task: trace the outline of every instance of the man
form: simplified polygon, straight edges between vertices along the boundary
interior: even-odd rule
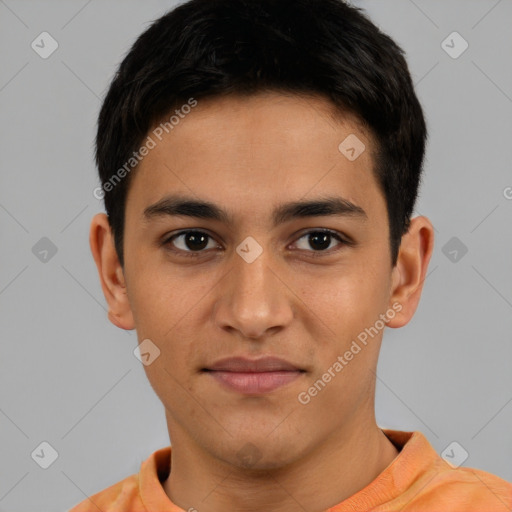
[[[511,511],[512,485],[491,474],[468,468],[454,468],[440,458],[421,433],[379,429],[374,417],[375,374],[384,326],[398,328],[408,323],[416,311],[433,248],[433,227],[426,217],[411,218],[420,180],[427,130],[401,49],[356,9],[337,0],[190,0],[156,21],[141,35],[123,61],[105,99],[99,118],[96,155],[102,185],[95,193],[104,199],[108,216],[99,213],[92,221],[90,241],[112,322],[122,329],[136,329],[146,375],[164,406],[172,446],[155,451],[135,474],[85,500],[71,511],[274,511]]]

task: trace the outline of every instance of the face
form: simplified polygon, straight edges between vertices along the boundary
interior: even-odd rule
[[[211,455],[237,465],[250,442],[258,452],[256,466],[269,468],[302,458],[331,436],[350,433],[373,417],[373,385],[382,332],[382,320],[393,307],[389,233],[385,200],[372,173],[372,139],[350,115],[334,122],[330,104],[324,99],[266,93],[248,98],[230,98],[202,101],[143,158],[132,178],[127,198],[124,244],[126,291],[139,342],[149,338],[161,354],[145,368],[149,381],[164,405],[172,442],[185,439]],[[256,359],[266,355],[282,358],[300,370],[266,380],[238,381],[242,388],[229,387],[218,373],[206,370],[222,359],[235,356]],[[347,137],[355,135],[367,148],[354,160],[350,148],[343,153],[338,147]],[[194,207],[179,202],[209,203]]]

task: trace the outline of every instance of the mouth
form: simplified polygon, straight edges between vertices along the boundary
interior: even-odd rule
[[[279,358],[273,357],[266,357],[254,360],[241,357],[234,357],[219,361],[207,368],[202,368],[201,371],[209,375],[218,383],[225,388],[239,393],[256,395],[271,392],[301,377],[306,371],[289,362]]]

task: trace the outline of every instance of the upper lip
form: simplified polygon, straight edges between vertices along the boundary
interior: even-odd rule
[[[251,359],[243,357],[236,357],[224,358],[203,369],[205,370],[240,372],[260,372],[283,371],[304,371],[293,364],[281,358],[269,356],[265,356],[257,359]]]

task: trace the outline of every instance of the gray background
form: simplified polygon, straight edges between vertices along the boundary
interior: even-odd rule
[[[141,363],[133,356],[137,336],[111,326],[87,241],[90,218],[104,207],[91,193],[98,184],[93,158],[93,141],[100,102],[120,60],[136,37],[154,20],[175,4],[170,1],[0,1],[0,160],[1,168],[0,207],[1,246],[0,257],[0,454],[0,512],[65,510],[94,493],[135,472],[150,453],[169,443],[163,408],[147,382]],[[480,468],[512,481],[512,333],[512,187],[512,49],[512,0],[447,1],[375,0],[351,2],[366,8],[372,19],[404,48],[430,130],[424,181],[416,213],[428,215],[436,227],[436,244],[418,313],[407,327],[386,330],[378,371],[377,418],[381,427],[423,431],[439,453],[455,440],[470,454],[463,465]],[[48,31],[60,46],[51,56],[43,60],[30,46],[42,31]],[[30,456],[43,440],[51,444],[60,456],[46,471]],[[455,30],[470,44],[467,50],[456,59],[448,55],[440,43]],[[453,51],[461,50],[460,40],[449,41]],[[54,255],[50,248],[46,236],[58,249]]]

